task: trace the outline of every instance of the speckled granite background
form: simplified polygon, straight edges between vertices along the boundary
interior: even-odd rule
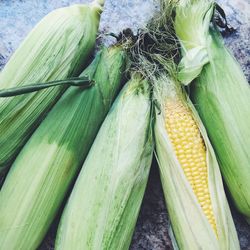
[[[51,1],[47,0],[0,0],[0,69],[4,66],[13,52],[31,29],[41,18],[53,9],[75,3],[91,2],[86,0],[55,0]],[[171,242],[168,235],[168,228],[169,224],[159,177],[157,166],[153,164],[148,185],[139,217],[131,246],[131,250],[157,250],[172,249]],[[153,0],[106,0],[105,10],[102,16],[100,33],[111,32],[118,32],[122,29],[128,27],[136,29],[145,25],[147,20],[152,16],[157,7]],[[240,63],[250,83],[250,4],[249,0],[219,0],[219,2],[226,12],[230,24],[237,29],[235,33],[225,38],[226,43]],[[231,203],[232,212],[240,240],[242,250],[250,250],[250,227],[236,211]],[[39,250],[44,250],[53,249],[53,239],[56,228],[56,222],[55,222]]]

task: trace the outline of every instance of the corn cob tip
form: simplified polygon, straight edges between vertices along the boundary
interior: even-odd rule
[[[94,0],[93,4],[96,5],[98,5],[102,7],[104,6],[105,0]]]

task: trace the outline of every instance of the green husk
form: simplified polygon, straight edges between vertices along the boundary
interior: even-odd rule
[[[210,143],[204,127],[194,107],[189,99],[181,88],[179,82],[173,78],[163,73],[154,79],[154,98],[159,105],[155,112],[156,119],[154,128],[157,160],[159,164],[162,184],[167,207],[170,219],[175,249],[229,249],[240,249],[236,231],[232,217],[225,194],[221,176],[215,154]],[[165,116],[164,105],[169,98],[180,102],[188,107],[197,123],[203,138],[206,148],[207,155],[208,179],[210,195],[218,233],[217,237],[208,221],[192,189],[176,156],[165,126]]]
[[[142,76],[134,75],[130,81],[126,85],[113,105],[102,126],[96,138],[74,187],[63,214],[57,234],[56,249],[61,249],[124,250],[129,248],[134,229],[147,182],[153,153],[153,147],[151,127],[151,120],[150,95],[148,83],[140,78]]]
[[[70,87],[64,94],[50,112],[26,144],[16,159],[9,172],[0,193],[0,244],[2,249],[36,249],[41,242],[56,214],[69,188],[80,169],[99,129],[113,101],[121,86],[122,74],[125,69],[126,55],[121,46],[114,46],[108,49],[103,49],[96,57],[92,64],[80,75],[83,77],[89,77],[95,83],[92,87],[83,90],[81,87]]]
[[[30,83],[34,83],[45,82],[64,79],[74,76],[78,76],[83,69],[91,52],[94,47],[102,8],[96,1],[91,4],[81,4],[55,10],[42,19],[26,38],[11,58],[0,74],[0,90],[5,89],[23,86]],[[49,111],[66,89],[64,85],[63,87],[56,87],[25,95],[5,98],[0,98],[0,129],[1,133],[0,140],[0,173],[2,173],[12,162],[32,133],[42,120],[45,114]]]
[[[250,117],[249,113],[250,101],[250,88],[246,79],[238,63],[224,45],[223,40],[215,25],[210,23],[214,10],[215,3],[211,0],[201,1],[194,0],[192,1],[184,1],[183,5],[177,5],[175,21],[175,27],[176,33],[181,43],[183,57],[179,65],[179,79],[186,85],[194,80],[191,86],[191,98],[207,130],[218,159],[223,177],[238,210],[249,220],[250,218],[250,156],[249,152],[250,144]]]

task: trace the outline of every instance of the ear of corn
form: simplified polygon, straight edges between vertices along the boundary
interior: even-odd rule
[[[149,91],[147,82],[141,80],[142,77],[134,76],[132,80],[126,85],[113,105],[98,134],[80,173],[63,214],[59,228],[56,243],[56,249],[79,249],[106,250],[129,249],[130,243],[144,193],[150,168],[153,150],[150,121],[151,116],[149,96]]]
[[[90,147],[107,112],[121,85],[121,78],[125,65],[125,55],[121,47],[112,47],[101,51],[93,62],[81,75],[90,77],[94,81],[94,85],[90,88],[83,90],[78,87],[72,87],[67,90],[50,112],[26,144],[18,156],[8,174],[0,193],[0,244],[1,248],[10,250],[15,249],[36,249],[45,235],[59,208],[68,190],[70,185],[81,167]]]
[[[14,54],[0,74],[0,88],[3,89],[21,86],[29,83],[44,82],[65,79],[71,76],[78,76],[86,63],[88,57],[94,46],[102,7],[95,2],[88,5],[76,5],[56,10],[47,15],[31,32]],[[65,87],[57,87],[25,95],[7,98],[0,98],[0,129],[1,133],[0,140],[0,173],[8,166],[9,166],[34,130],[38,126],[46,112],[48,112],[65,90]]]
[[[220,164],[221,171],[236,206],[243,215],[250,220],[250,158],[249,150],[250,146],[250,88],[239,65],[233,57],[224,46],[221,36],[214,26],[210,25],[211,17],[214,10],[214,1],[210,0],[202,1],[194,1],[189,1],[183,6],[178,6],[176,10],[175,27],[177,35],[181,41],[183,58],[180,64],[180,71],[179,76],[182,82],[187,84],[197,76],[198,77],[191,86],[191,98],[203,121],[216,153]],[[200,74],[194,74],[194,68],[199,69]],[[202,51],[198,49],[202,47],[203,53],[192,53],[195,51]]]
[[[236,231],[234,225],[224,191],[221,177],[217,161],[203,126],[191,103],[178,86],[178,82],[166,76],[162,75],[154,81],[155,91],[155,98],[159,104],[161,112],[157,110],[155,128],[156,151],[161,175],[161,180],[175,240],[179,249],[240,249]]]

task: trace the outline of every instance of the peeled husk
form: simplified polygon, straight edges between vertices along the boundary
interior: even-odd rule
[[[216,158],[205,129],[194,107],[189,99],[181,88],[179,82],[167,76],[162,75],[154,81],[155,91],[154,98],[158,104],[155,113],[156,118],[154,128],[157,160],[159,164],[161,179],[167,207],[170,219],[172,235],[175,249],[240,249],[236,231],[225,194],[221,176]],[[187,179],[175,153],[165,126],[164,107],[167,98],[176,98],[176,100],[181,102],[190,109],[202,135],[206,148],[206,154],[208,173],[208,183],[211,199],[213,209],[217,227],[217,236],[208,221]]]

